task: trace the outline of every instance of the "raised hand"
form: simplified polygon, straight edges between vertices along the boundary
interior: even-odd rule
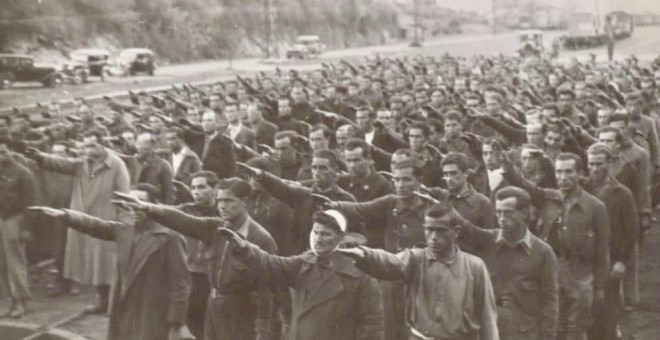
[[[32,147],[27,147],[25,150],[25,154],[28,158],[35,159],[39,158],[42,154],[42,152],[36,148]]]
[[[327,197],[323,195],[317,194],[312,194],[312,198],[321,206],[325,209],[336,209],[337,207],[337,203],[331,200]]]
[[[127,194],[119,192],[114,192],[113,197],[112,203],[119,205],[125,208],[131,208],[137,210],[142,210],[144,211],[149,209],[152,204],[147,202],[142,201],[137,198]]]
[[[260,178],[263,174],[263,170],[253,167],[241,162],[236,162],[236,166],[237,166],[239,172],[244,172],[249,176],[256,179]]]
[[[44,206],[32,206],[27,208],[29,209],[27,210],[35,211],[39,212],[45,215],[52,217],[61,217],[66,215],[66,212],[62,210]]]

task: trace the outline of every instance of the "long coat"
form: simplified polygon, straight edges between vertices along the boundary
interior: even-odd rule
[[[317,256],[310,251],[301,255],[289,257],[282,257],[269,254],[255,246],[251,246],[243,262],[251,269],[258,272],[268,281],[290,287],[292,291],[292,315],[291,324],[286,336],[287,340],[318,340],[333,339],[370,340],[383,339],[384,326],[383,318],[382,295],[376,280],[364,274],[354,266],[353,261],[336,253],[328,256],[328,268],[321,275],[318,269]]]
[[[127,193],[130,189],[130,182],[128,172],[124,163],[119,157],[107,150],[107,155],[103,162],[91,168],[85,158],[62,158],[44,154],[38,161],[43,168],[72,175],[74,177],[69,208],[106,220],[119,220],[126,221],[126,216],[121,210],[111,203],[113,192],[117,191]],[[114,243],[96,239],[73,230],[68,229],[64,266],[64,277],[85,285],[108,285],[112,283],[114,262],[116,249]]]
[[[118,249],[118,257],[116,267],[117,273],[112,288],[110,304],[110,318],[108,333],[108,340],[159,340],[166,339],[170,325],[183,325],[186,319],[188,297],[190,293],[190,278],[186,263],[185,242],[182,236],[152,221],[145,221],[143,236],[137,236],[135,225],[98,219],[82,213],[68,210],[66,221],[67,225],[89,235],[109,241],[115,241]]]

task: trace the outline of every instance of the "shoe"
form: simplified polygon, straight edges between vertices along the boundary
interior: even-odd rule
[[[28,310],[24,302],[18,302],[17,304],[16,302],[16,307],[11,310],[8,314],[7,317],[13,319],[19,319],[21,318],[28,313]]]
[[[89,306],[83,311],[87,314],[91,314],[96,315],[106,314],[108,309],[108,306],[104,304],[99,304],[95,305]]]

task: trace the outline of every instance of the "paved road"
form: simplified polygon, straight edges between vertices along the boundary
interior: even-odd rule
[[[447,37],[425,42],[422,48],[412,48],[406,43],[329,51],[320,59],[300,62],[277,61],[273,63],[266,63],[256,58],[227,61],[212,61],[196,63],[164,66],[158,69],[154,77],[145,76],[129,77],[109,77],[106,82],[94,82],[80,86],[64,86],[54,89],[45,89],[37,85],[23,85],[7,90],[0,91],[0,109],[15,106],[29,105],[39,102],[66,99],[78,96],[88,96],[105,94],[147,87],[166,86],[177,83],[223,80],[235,75],[260,71],[272,71],[277,67],[284,69],[294,68],[300,70],[308,70],[318,67],[321,62],[330,62],[342,59],[358,59],[376,54],[398,56],[419,54],[426,55],[437,55],[447,52],[456,55],[468,57],[477,54],[510,54],[519,46],[516,32],[510,32],[496,35],[486,34]],[[619,42],[615,50],[616,57],[621,58],[634,53],[643,59],[653,59],[660,51],[660,27],[644,27],[637,29],[632,38]],[[561,58],[577,57],[581,59],[588,59],[588,53],[596,53],[599,60],[605,60],[605,46],[595,49],[576,51],[562,51]],[[553,38],[564,32],[545,32],[545,43],[549,44]]]

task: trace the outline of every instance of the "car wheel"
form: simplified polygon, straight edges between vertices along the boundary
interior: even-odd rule
[[[54,87],[58,86],[62,84],[62,79],[61,75],[57,74],[55,75],[53,75],[44,80],[42,83],[44,87]]]
[[[12,74],[8,72],[0,74],[0,89],[6,89],[11,88],[12,84],[12,82],[14,78],[13,74]]]

